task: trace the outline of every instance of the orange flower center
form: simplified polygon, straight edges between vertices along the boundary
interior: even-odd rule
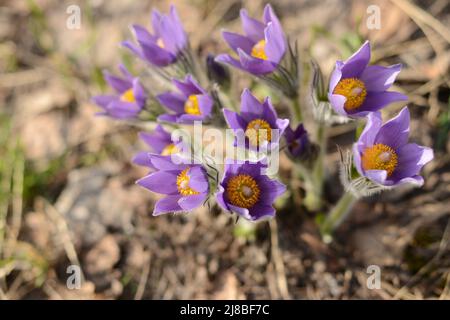
[[[190,178],[188,174],[190,168],[185,168],[177,177],[177,178],[176,182],[178,191],[181,195],[186,196],[195,195],[200,193],[196,191],[189,186],[189,185]]]
[[[125,102],[134,103],[136,101],[135,98],[134,93],[132,88],[131,88],[127,90],[120,96],[120,100]]]
[[[372,146],[365,149],[362,155],[362,167],[366,170],[383,170],[387,171],[387,177],[391,176],[397,166],[398,162],[398,158],[396,152],[389,146],[382,144],[376,144]]]
[[[230,203],[238,207],[244,208],[248,209],[255,205],[259,199],[260,194],[260,190],[258,185],[254,178],[249,175],[245,174],[239,174],[239,175],[232,177],[229,181],[226,188],[226,195],[228,198]]]
[[[271,128],[270,124],[266,121],[262,119],[255,119],[248,123],[245,134],[249,141],[253,146],[258,146],[266,141],[270,142],[272,137],[271,134]]]
[[[200,109],[199,107],[199,103],[197,95],[190,95],[185,103],[184,107],[184,111],[188,114],[195,115],[201,115]]]
[[[251,56],[264,60],[267,60],[268,58],[265,51],[266,42],[263,38],[263,40],[261,40],[254,45],[251,52]]]
[[[353,110],[359,108],[363,103],[366,97],[367,93],[365,85],[362,81],[356,78],[346,78],[339,81],[332,93],[344,96],[347,99],[344,106],[346,110]]]
[[[169,144],[162,150],[161,154],[162,156],[166,156],[174,154],[179,152],[178,148],[172,143],[173,144]]]

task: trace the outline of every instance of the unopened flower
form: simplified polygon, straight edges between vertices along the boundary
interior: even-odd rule
[[[261,162],[252,163],[246,162],[242,164],[226,164],[223,178],[219,186],[219,190],[216,195],[216,199],[218,203],[224,210],[236,213],[244,218],[248,220],[255,221],[265,218],[269,218],[275,216],[275,210],[272,205],[277,198],[284,193],[286,189],[285,185],[275,180],[271,179],[262,172],[267,166]]]
[[[255,98],[248,89],[244,89],[241,98],[241,113],[239,114],[227,109],[223,110],[225,118],[230,128],[233,129],[236,135],[241,133],[245,134],[245,147],[253,149],[266,149],[279,143],[279,139],[289,124],[289,119],[279,119],[269,97],[262,103]]]
[[[92,98],[93,102],[95,103],[103,109],[103,111],[98,113],[100,115],[104,115],[119,119],[132,119],[137,117],[144,107],[147,98],[146,94],[137,77],[133,77],[123,65],[120,65],[119,68],[123,75],[123,77],[119,77],[112,75],[106,71],[104,73],[104,77],[110,86],[115,90],[115,94],[103,95],[99,95]]]
[[[284,136],[286,140],[288,150],[293,157],[299,157],[304,154],[308,147],[309,143],[308,133],[304,128],[303,124],[299,124],[295,130],[292,130],[290,126],[287,127],[284,133]]]
[[[164,114],[158,117],[158,120],[176,123],[192,124],[195,121],[204,121],[211,117],[211,113],[214,102],[211,96],[195,81],[191,75],[187,75],[184,81],[173,80],[173,83],[180,92],[167,92],[157,96],[158,101],[167,108],[174,112],[170,114]]]
[[[139,135],[140,139],[150,148],[150,152],[158,154],[165,156],[171,155],[180,152],[177,142],[173,141],[170,133],[165,130],[162,126],[158,124],[153,132],[140,132]],[[149,151],[140,151],[133,159],[133,163],[144,166],[152,167],[149,155]]]
[[[269,4],[265,6],[262,22],[249,17],[246,10],[242,9],[240,13],[243,28],[245,35],[241,35],[225,31],[223,33],[224,38],[234,52],[238,54],[238,59],[226,54],[219,55],[215,60],[226,63],[255,75],[262,75],[270,73],[274,71],[282,59],[286,51],[286,38],[280,23],[271,6]]]
[[[182,51],[187,47],[188,43],[187,36],[181,23],[176,10],[172,4],[168,15],[162,15],[156,10],[152,10],[151,21],[153,30],[153,34],[146,30],[144,27],[137,25],[132,26],[138,46],[129,41],[125,41],[123,45],[128,48],[136,55],[140,58],[158,67],[164,67],[176,62],[177,58]]]
[[[406,96],[397,92],[387,91],[392,85],[401,69],[401,64],[398,64],[386,67],[375,65],[369,65],[371,55],[370,48],[370,44],[367,40],[359,50],[344,62],[338,60],[330,79],[328,98],[333,108],[338,114],[351,117],[365,117],[369,112],[374,112],[393,102],[407,100]]]
[[[387,186],[392,186],[409,183],[421,186],[425,180],[419,175],[421,168],[433,159],[433,153],[432,149],[412,143],[408,143],[410,124],[410,116],[408,108],[405,106],[397,116],[384,124],[382,124],[381,114],[378,112],[369,114],[367,124],[359,139],[353,148],[353,153],[354,163],[359,174],[380,185]]]
[[[164,213],[190,211],[202,205],[207,199],[209,192],[209,184],[206,170],[200,165],[179,164],[173,161],[176,155],[169,156],[165,156],[153,154],[147,154],[150,160],[152,165],[156,170],[145,177],[137,181],[139,185],[154,192],[166,195],[165,197],[156,202],[153,213],[156,216]]]
[[[206,61],[207,71],[207,75],[209,79],[210,80],[217,83],[218,84],[222,87],[226,89],[230,87],[231,76],[228,67],[215,61],[215,57],[211,54],[208,54]]]

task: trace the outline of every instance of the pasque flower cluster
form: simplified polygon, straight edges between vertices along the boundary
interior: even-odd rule
[[[268,172],[269,158],[265,156],[241,159],[224,158],[224,166],[206,160],[201,153],[195,155],[196,161],[190,161],[182,151],[187,142],[174,139],[170,128],[193,125],[199,123],[230,130],[235,137],[234,147],[243,149],[252,154],[256,152],[284,152],[293,163],[299,174],[292,174],[291,179],[302,179],[307,191],[319,192],[324,175],[314,174],[324,168],[322,134],[314,139],[306,129],[303,117],[305,105],[299,103],[299,87],[301,77],[296,46],[288,41],[278,18],[270,4],[265,6],[261,21],[251,17],[245,9],[241,9],[242,34],[223,31],[222,36],[232,51],[215,56],[209,54],[203,65],[191,50],[188,36],[173,5],[167,15],[154,10],[151,15],[151,31],[142,26],[132,25],[135,41],[124,41],[122,45],[145,64],[144,69],[147,73],[137,76],[132,75],[124,66],[120,65],[121,77],[105,72],[104,76],[114,93],[96,96],[92,99],[102,110],[99,114],[113,118],[158,123],[152,132],[140,132],[140,138],[149,148],[135,155],[133,162],[148,168],[148,174],[136,182],[141,186],[162,196],[153,208],[153,215],[191,211],[207,203],[216,204],[223,210],[253,222],[272,217],[277,213],[274,204],[291,184]],[[391,187],[402,184],[422,185],[424,180],[420,175],[421,168],[433,158],[432,149],[408,142],[410,114],[407,106],[394,118],[383,124],[380,110],[393,102],[406,101],[408,96],[389,90],[401,69],[401,64],[389,66],[370,65],[371,49],[368,40],[347,61],[337,61],[330,77],[328,90],[323,102],[338,115],[356,121],[366,121],[366,126],[353,147],[353,164],[359,177],[381,187]],[[280,116],[270,96],[260,101],[248,88],[243,88],[239,106],[227,99],[230,82],[230,67],[243,71],[270,86],[286,97],[291,109],[291,117]],[[146,85],[145,75],[149,72],[164,83],[167,91],[154,92],[153,86]],[[318,128],[323,130],[324,122],[318,122]],[[145,117],[149,114],[156,115],[150,120]]]

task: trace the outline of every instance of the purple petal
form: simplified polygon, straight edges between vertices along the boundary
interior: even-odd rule
[[[107,71],[104,71],[104,77],[105,79],[111,87],[115,89],[118,93],[122,93],[131,88],[133,84],[129,81],[118,77],[111,74]]]
[[[154,172],[140,179],[136,183],[139,185],[156,193],[173,195],[178,193],[177,185],[176,182],[177,178],[177,174],[173,171],[157,171],[159,172]]]
[[[206,93],[204,89],[198,84],[192,76],[193,75],[187,75],[184,80],[185,81],[181,81],[174,78],[173,83],[177,88],[179,90],[185,95],[186,99],[191,95],[195,95],[202,94]]]
[[[186,168],[187,167],[186,165],[178,164],[175,163],[170,159],[174,158],[178,158],[174,155],[168,156],[163,156],[156,154],[149,154],[151,161],[152,165],[157,169],[164,171],[176,171],[180,172]]]
[[[366,68],[361,75],[360,78],[364,83],[368,92],[381,92],[386,90],[391,87],[397,76],[401,70],[402,64],[397,64],[387,67],[374,65],[366,67]]]
[[[113,95],[99,95],[92,97],[92,101],[99,106],[104,108],[108,105],[113,101],[118,99],[117,96]]]
[[[366,148],[371,146],[375,144],[375,140],[380,129],[382,125],[382,120],[380,112],[375,112],[369,114],[367,118],[367,122],[365,127],[359,138],[357,143],[359,152],[362,153]]]
[[[153,213],[153,216],[157,216],[161,214],[168,213],[177,212],[182,211],[182,209],[178,203],[178,202],[181,197],[180,195],[169,195],[156,202]]]
[[[164,114],[159,116],[158,116],[157,120],[161,122],[176,123],[177,123],[177,117],[176,115],[168,114]]]
[[[243,69],[255,75],[261,75],[273,72],[276,68],[276,65],[275,65],[271,62],[267,60],[263,60],[258,58],[255,58],[251,56],[242,50],[238,48],[238,53],[240,60],[242,68]]]
[[[214,103],[212,99],[209,95],[198,95],[197,98],[198,98],[199,108],[202,116],[206,118],[211,116],[211,113],[213,106]]]
[[[353,158],[353,162],[355,166],[355,167],[360,175],[363,176],[365,175],[362,166],[361,161],[360,146],[359,147],[358,143],[354,143],[352,148]],[[364,146],[362,146],[363,151],[364,150]]]
[[[190,168],[188,173],[190,178],[189,181],[189,186],[194,190],[200,193],[204,193],[208,191],[209,186],[208,181],[205,170],[200,166],[195,166]]]
[[[270,218],[275,216],[275,209],[270,205],[265,204],[260,202],[260,203],[255,204],[252,208],[249,209],[249,213],[250,219],[248,220],[254,221],[258,221],[262,219]]]
[[[330,77],[329,90],[329,94],[333,94],[335,88],[339,81],[341,80],[342,76],[342,70],[341,72],[343,65],[344,65],[342,61],[337,61],[334,69]]]
[[[247,126],[247,124],[237,113],[227,109],[223,109],[223,113],[226,121],[231,129],[240,129],[245,130]]]
[[[399,148],[403,146],[408,142],[410,121],[410,116],[408,108],[404,107],[396,117],[390,120],[383,125],[380,129],[375,139],[375,143],[380,143],[391,147],[395,149]]]
[[[187,36],[180,19],[178,15],[177,11],[174,5],[171,5],[170,8],[169,18],[170,18],[175,35],[177,44],[179,49],[186,47],[188,40],[187,41]]]
[[[365,171],[365,176],[369,177],[368,178],[376,183],[383,185],[386,185],[387,171],[385,170],[369,170]]]
[[[141,110],[141,107],[139,106],[135,103],[124,102],[119,100],[114,100],[108,105],[107,105],[105,109],[108,114],[109,115],[116,118],[123,119],[129,119],[136,118]]]
[[[344,106],[347,99],[344,96],[336,94],[330,94],[329,92],[328,97],[328,98],[332,107],[336,113],[337,113],[344,116],[348,116],[349,115],[345,109]]]
[[[133,76],[127,69],[124,64],[120,63],[122,64],[119,64],[119,69],[123,75],[124,77],[128,79],[128,81],[133,81],[134,77]]]
[[[203,203],[206,199],[206,195],[204,194],[197,194],[199,195],[194,195],[183,197],[178,200],[178,203],[181,208],[186,211],[190,211],[202,205]]]
[[[237,52],[238,47],[239,48],[249,53],[251,52],[253,47],[256,44],[252,40],[247,37],[238,34],[225,31],[223,31],[222,34],[223,38],[234,51]]]
[[[391,178],[393,180],[400,180],[404,178],[411,177],[415,176],[419,174],[423,166],[432,160],[434,156],[433,151],[431,148],[420,146],[414,143],[410,143],[403,146],[398,149],[398,165],[393,174]]]
[[[408,99],[407,96],[397,92],[386,91],[384,92],[369,92],[366,97],[362,105],[358,108],[353,111],[348,112],[349,115],[353,117],[360,117],[365,116],[371,112],[374,112],[379,110],[391,103],[400,101],[404,101]]]
[[[144,107],[146,102],[147,96],[144,89],[140,83],[138,78],[134,78],[132,82],[133,86],[133,93],[137,104],[142,108]]]
[[[141,48],[129,41],[124,41],[120,43],[122,44],[121,45],[127,48],[135,55],[139,58],[145,60],[145,57],[141,49]]]
[[[168,92],[160,94],[156,97],[159,102],[166,107],[171,110],[177,113],[184,113],[184,111],[185,99],[181,96],[179,94]]]
[[[143,54],[146,60],[153,64],[157,66],[163,67],[168,65],[174,62],[176,58],[176,56],[167,50],[160,47],[154,43],[144,43],[138,40],[138,41],[141,46]]]
[[[370,45],[369,41],[366,41],[357,52],[356,52],[348,59],[344,62],[344,66],[342,68],[342,78],[352,78],[354,77],[359,78],[360,74],[364,71],[370,60],[371,54],[370,49]]]
[[[157,41],[158,37],[155,36],[151,34],[148,30],[143,27],[139,25],[132,25],[131,29],[134,34],[135,38],[138,42],[147,44],[154,43]]]
[[[139,152],[133,157],[132,162],[135,164],[148,167],[153,168],[153,166],[150,160],[149,153],[150,152]]]
[[[264,110],[263,106],[259,100],[254,96],[252,94],[248,88],[244,89],[241,95],[241,111],[242,119],[243,117],[246,121],[250,121],[256,118],[263,118],[264,116]]]
[[[263,39],[264,39],[264,30],[265,26],[263,23],[248,16],[247,10],[241,8],[240,15],[243,29],[245,34],[256,43],[257,42]]]

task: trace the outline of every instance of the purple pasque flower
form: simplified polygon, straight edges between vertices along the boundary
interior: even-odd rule
[[[153,30],[153,34],[148,31],[143,27],[138,25],[133,25],[132,27],[138,46],[129,41],[123,42],[123,45],[131,50],[138,57],[158,67],[165,67],[175,62],[180,52],[186,48],[188,44],[188,39],[177,13],[175,6],[171,5],[169,15],[161,15],[157,10],[152,10],[151,21]]]
[[[392,85],[401,69],[401,64],[392,65],[387,67],[375,65],[368,65],[371,57],[370,44],[367,40],[359,50],[344,62],[340,61],[336,61],[336,66],[331,75],[329,87],[328,98],[334,110],[340,115],[352,117],[365,117],[369,112],[374,112],[393,102],[407,100],[407,96],[397,92],[387,91]]]
[[[217,202],[224,210],[236,213],[246,219],[252,221],[256,221],[265,218],[269,218],[275,216],[275,210],[272,205],[277,198],[284,193],[286,189],[285,185],[276,180],[273,180],[263,173],[264,169],[268,167],[261,161],[253,163],[247,161],[241,164],[232,163],[226,164],[223,178],[218,187],[218,192],[216,195]]]
[[[164,213],[190,211],[202,205],[207,199],[209,192],[209,184],[206,170],[200,165],[183,164],[181,159],[177,155],[165,156],[149,153],[148,156],[152,166],[157,170],[153,172],[137,181],[138,185],[157,193],[166,195],[165,197],[156,202],[153,213],[154,216],[160,215]]]
[[[421,146],[414,143],[408,143],[410,124],[410,116],[408,108],[404,107],[398,115],[382,125],[381,112],[369,113],[367,124],[365,128],[358,140],[353,147],[353,157],[356,168],[360,175],[364,176],[378,184],[386,186],[394,186],[409,183],[414,184],[419,186],[423,185],[424,180],[419,174],[423,166],[433,159],[433,150],[427,147]]]
[[[104,115],[119,119],[132,119],[137,118],[139,114],[143,109],[146,102],[147,96],[138,78],[132,76],[124,66],[120,64],[119,68],[124,77],[115,76],[106,71],[104,73],[104,77],[110,86],[114,89],[115,93],[106,95],[99,95],[92,98],[93,102],[95,103],[103,109],[103,111],[98,113],[100,115]]]
[[[267,4],[264,10],[263,18],[262,22],[249,17],[246,10],[242,9],[240,13],[243,28],[245,35],[241,35],[225,31],[223,33],[223,37],[233,51],[237,53],[238,59],[226,54],[219,55],[215,60],[226,63],[255,75],[262,75],[270,73],[274,71],[282,59],[286,51],[286,38],[280,23],[271,6]]]
[[[284,133],[284,136],[286,140],[288,150],[293,157],[300,157],[306,150],[308,146],[309,142],[308,133],[304,128],[303,124],[299,124],[295,130],[292,130],[290,126],[287,127]]]
[[[179,152],[178,142],[173,141],[170,133],[163,128],[159,123],[153,132],[140,132],[139,135],[140,139],[147,145],[150,147],[150,151],[153,153],[159,154],[163,156],[168,156]],[[152,167],[148,151],[141,151],[132,159],[133,163],[143,166]]]
[[[255,98],[248,89],[244,89],[241,98],[241,113],[239,114],[228,109],[223,110],[224,116],[230,128],[233,129],[236,136],[235,145],[239,142],[238,136],[245,135],[245,147],[253,149],[258,149],[265,150],[278,144],[281,136],[289,124],[289,119],[279,119],[269,97],[262,103]]]
[[[157,96],[158,101],[167,108],[174,112],[170,114],[164,114],[158,117],[158,120],[174,123],[191,124],[195,121],[204,121],[211,117],[211,114],[214,102],[211,96],[195,81],[191,75],[187,75],[184,81],[173,79],[173,83],[179,92],[167,92]]]

